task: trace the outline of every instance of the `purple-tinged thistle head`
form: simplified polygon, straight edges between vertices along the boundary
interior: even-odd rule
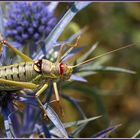
[[[35,45],[36,43],[41,41],[48,36],[48,35],[55,25],[56,23],[56,18],[53,13],[53,11],[49,10],[49,7],[47,3],[45,2],[15,2],[11,4],[10,4],[7,6],[6,15],[5,25],[6,29],[6,37],[14,41],[16,41],[24,45],[24,44],[32,42],[34,42]]]

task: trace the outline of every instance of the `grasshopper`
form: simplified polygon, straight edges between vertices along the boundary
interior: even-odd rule
[[[47,114],[47,113],[43,105],[43,104],[39,98],[40,95],[48,88],[49,80],[53,80],[53,86],[56,100],[53,100],[59,102],[60,99],[58,91],[57,86],[56,80],[59,79],[65,80],[69,80],[72,74],[74,68],[78,67],[82,65],[109,54],[120,50],[129,47],[133,45],[130,45],[113,50],[90,59],[73,66],[70,66],[66,64],[60,62],[63,51],[64,45],[61,46],[56,62],[54,63],[46,59],[37,60],[33,60],[29,57],[12,46],[5,40],[4,40],[1,35],[0,40],[0,49],[2,53],[2,46],[6,46],[13,51],[18,55],[25,61],[20,63],[10,65],[8,66],[1,66],[0,69],[0,91],[6,91],[19,90],[25,88],[34,90],[38,88],[39,89],[35,95],[36,98],[40,107],[43,111],[44,115],[44,118]],[[81,37],[77,37],[76,42],[75,44],[67,44],[68,46],[73,47],[77,47],[79,44],[79,38]]]

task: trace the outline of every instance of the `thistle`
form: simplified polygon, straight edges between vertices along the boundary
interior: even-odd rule
[[[48,35],[55,25],[56,23],[56,18],[53,13],[54,12],[49,9],[49,5],[45,2],[15,2],[11,4],[10,3],[7,7],[6,14],[5,26],[6,32],[6,37],[19,43],[23,45],[24,46],[31,46],[35,49],[39,43],[42,43],[43,41]]]

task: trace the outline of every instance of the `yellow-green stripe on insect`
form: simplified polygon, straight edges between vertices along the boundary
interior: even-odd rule
[[[68,80],[71,77],[73,69],[74,68],[84,64],[92,61],[96,59],[125,48],[132,46],[133,45],[129,45],[118,49],[113,50],[90,59],[83,62],[74,66],[69,66],[60,62],[63,49],[64,46],[61,46],[60,49],[57,59],[55,63],[52,63],[51,61],[44,59],[39,60],[35,61],[30,58],[10,45],[7,41],[3,40],[2,36],[0,36],[0,50],[2,50],[2,45],[6,46],[11,49],[25,61],[23,62],[7,66],[1,66],[0,69],[0,91],[18,90],[21,89],[25,88],[29,89],[33,89],[33,90],[38,88],[39,89],[35,96],[39,104],[40,107],[44,112],[45,117],[47,114],[46,110],[44,108],[42,103],[39,98],[39,97],[44,90],[47,89],[49,81],[50,80],[54,81],[53,82],[53,85],[56,98],[56,101],[59,101],[59,96],[56,81],[58,79]],[[73,45],[67,44],[67,46],[73,47],[77,47],[79,44],[79,40],[80,36],[76,39],[76,43]]]

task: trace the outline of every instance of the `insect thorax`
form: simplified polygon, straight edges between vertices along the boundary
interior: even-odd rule
[[[66,65],[66,64],[59,63],[57,64],[53,63],[48,60],[45,59],[39,60],[34,63],[34,70],[40,74],[43,74],[41,75],[47,78],[54,79],[62,78],[60,79],[68,80],[70,77],[72,72],[72,68],[71,67]]]

